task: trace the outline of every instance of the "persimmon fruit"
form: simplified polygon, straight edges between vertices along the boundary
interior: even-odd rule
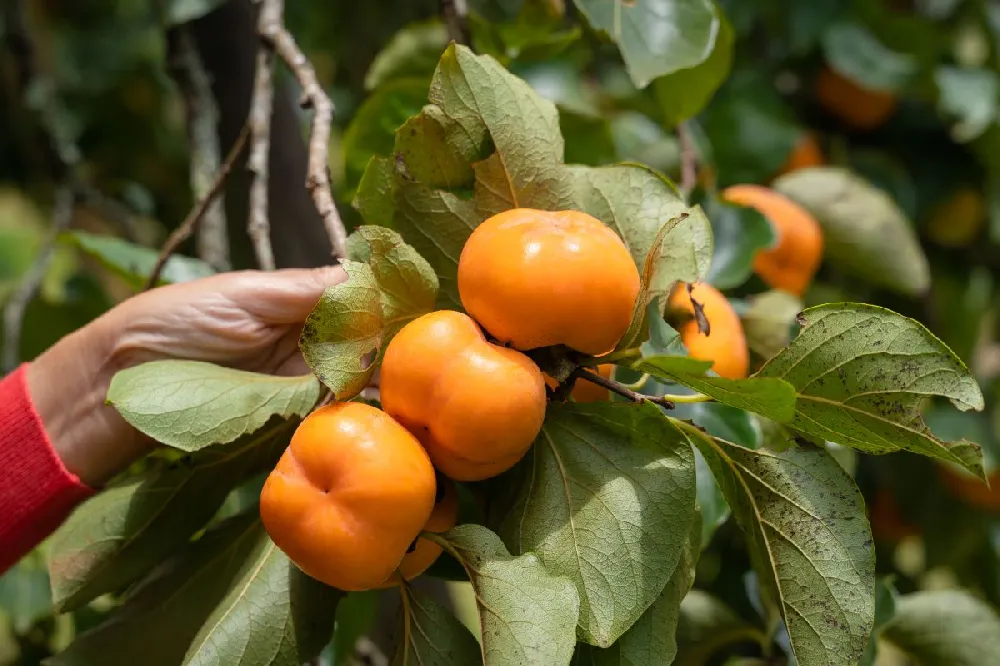
[[[970,505],[992,512],[1000,512],[1000,470],[994,471],[989,475],[989,486],[980,479],[962,471],[954,471],[944,464],[938,466],[939,474],[944,486],[955,496]]]
[[[458,288],[463,308],[494,338],[521,351],[561,344],[578,351],[595,356],[611,351],[628,328],[640,287],[640,276],[635,262],[621,238],[609,227],[590,215],[575,210],[551,211],[517,208],[492,216],[477,227],[464,245],[458,264]]]
[[[361,402],[334,403],[317,409],[300,423],[284,453],[266,480],[260,496],[260,517],[273,542],[305,573],[322,582],[345,591],[359,591],[375,588],[393,574],[433,512],[436,492],[435,473],[427,453],[415,437],[385,412]]]
[[[818,75],[815,86],[816,99],[824,108],[848,126],[861,130],[872,130],[882,125],[895,112],[898,99],[893,93],[867,88],[849,79],[826,65]]]
[[[711,369],[721,377],[732,379],[746,378],[749,368],[749,350],[740,318],[722,293],[707,283],[695,283],[689,296],[687,284],[682,282],[675,286],[668,301],[668,318],[677,321],[676,327],[692,358],[713,362]],[[700,328],[691,299],[692,295],[701,306],[709,327],[707,336]]]
[[[738,184],[726,188],[721,195],[723,199],[732,203],[753,208],[763,215],[774,226],[777,242],[773,247],[758,251],[754,258],[753,269],[768,286],[800,296],[805,292],[817,272],[822,258],[824,243],[821,227],[815,218],[801,206],[787,197],[769,188],[754,184]]]
[[[448,477],[461,481],[484,480],[507,470],[523,457],[540,431],[546,407],[545,383],[540,369],[524,353],[488,342],[475,321],[464,313],[442,310],[423,315],[404,326],[387,346],[381,367],[380,394],[383,409],[413,433],[425,447],[435,467]]]
[[[807,168],[821,166],[827,162],[815,134],[806,132],[798,139],[789,155],[777,175],[783,175]]]
[[[424,573],[438,558],[442,552],[441,546],[426,538],[418,537],[411,545],[410,549],[403,558],[398,568],[382,586],[387,587],[398,583],[401,575],[404,580],[409,581]],[[447,478],[439,477],[438,481],[436,502],[427,523],[423,526],[423,531],[438,533],[446,532],[456,525],[459,505],[457,492],[454,483]]]

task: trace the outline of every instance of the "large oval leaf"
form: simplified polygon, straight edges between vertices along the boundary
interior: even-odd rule
[[[809,445],[793,446],[778,454],[764,449],[750,450],[706,435],[691,425],[678,422],[706,458],[727,499],[736,520],[747,537],[751,560],[761,581],[763,598],[776,606],[784,619],[797,661],[804,665],[855,666],[864,652],[874,621],[875,556],[862,496],[843,468],[823,449]]]
[[[485,666],[527,666],[537,664],[557,666],[569,664],[573,653],[580,602],[575,588],[571,582],[548,571],[533,553],[512,558],[498,536],[482,526],[468,524],[456,527],[444,534],[441,541],[449,552],[462,564],[475,590],[482,635],[482,653]]]
[[[839,167],[813,167],[788,173],[774,181],[773,188],[803,206],[817,219],[823,230],[825,260],[847,273],[864,279],[871,283],[908,295],[919,295],[930,287],[930,268],[913,226],[889,195],[873,186],[849,170]]]
[[[720,30],[720,18],[712,0],[575,0],[576,5],[594,27],[608,34],[619,46],[631,78],[640,89],[646,87],[652,79],[679,70],[691,68],[704,62],[711,53]]]
[[[819,442],[830,441],[870,453],[885,453],[902,450],[957,463],[980,476],[984,476],[981,447],[967,441],[943,442],[936,439],[921,419],[920,407],[929,396],[947,397],[958,409],[980,411],[985,407],[982,392],[964,364],[937,337],[916,321],[877,306],[861,304],[827,304],[805,310],[800,319],[803,327],[790,346],[768,361],[755,376],[783,379],[794,387],[796,395],[795,416],[787,425]]]
[[[227,368],[205,362],[178,360],[163,360],[144,363],[119,372],[112,378],[107,399],[129,424],[161,443],[190,453],[210,445],[227,443],[259,429],[272,417],[306,416],[319,399],[319,384],[314,376],[282,377]]]
[[[528,480],[517,500],[501,522],[500,532],[514,553],[535,552],[548,570],[573,580],[580,593],[580,639],[603,648],[610,645],[635,622],[658,597],[677,565],[693,519],[695,494],[694,463],[691,448],[655,406],[620,403],[595,404],[567,403],[550,405],[542,431],[521,468]]]

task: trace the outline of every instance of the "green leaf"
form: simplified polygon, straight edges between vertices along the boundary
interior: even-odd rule
[[[381,593],[380,589],[367,591],[346,593],[341,599],[338,605],[332,642],[333,650],[333,665],[350,663],[349,658],[354,653],[358,640],[368,632],[375,621],[378,611],[378,604]]]
[[[983,666],[994,662],[1000,652],[1000,616],[995,609],[968,591],[960,590],[942,590],[917,592],[897,598],[895,616],[884,628],[882,637],[911,656],[923,666]]]
[[[213,11],[223,4],[225,0],[169,0],[163,5],[164,21],[166,26],[176,26],[188,23],[200,18]]]
[[[537,664],[557,666],[570,663],[574,649],[580,602],[576,589],[571,582],[548,571],[533,553],[512,558],[497,535],[482,526],[466,523],[441,535],[447,548],[463,565],[475,590],[482,631],[482,652],[485,666],[515,666]]]
[[[608,648],[635,622],[658,597],[677,566],[693,518],[695,495],[694,463],[691,448],[654,405],[616,402],[612,403],[559,403],[550,405],[543,429],[522,466],[529,480],[501,523],[500,532],[513,552],[536,554],[548,571],[572,579],[580,594],[579,636],[584,642]]]
[[[67,649],[46,662],[52,666],[119,665],[171,666],[193,664],[297,666],[315,656],[328,638],[339,593],[306,577],[284,557],[267,537],[255,510],[219,524],[138,584],[123,606],[107,622],[79,636]]]
[[[403,596],[402,631],[391,666],[444,666],[471,665],[482,662],[483,658],[479,643],[467,627],[445,608],[427,594],[408,585],[400,588]]]
[[[722,290],[728,289],[742,285],[753,274],[753,261],[759,250],[773,247],[777,238],[773,227],[763,215],[753,208],[734,205],[714,197],[706,200],[705,205],[706,213],[711,222],[715,250],[710,269],[705,277],[705,281]]]
[[[870,639],[858,666],[876,666],[877,662],[878,645],[879,639],[886,625],[892,621],[896,613],[896,603],[897,593],[890,580],[886,578],[880,578],[876,584],[875,609],[875,618]]]
[[[449,41],[446,27],[439,19],[430,21],[413,23],[405,26],[394,34],[386,46],[375,56],[366,74],[364,83],[365,89],[371,91],[394,79],[407,78],[430,78],[441,55]]]
[[[676,71],[653,81],[652,90],[668,126],[674,126],[699,114],[710,101],[729,73],[732,66],[734,46],[734,36],[732,27],[721,11],[717,10],[720,21],[719,29],[712,51],[706,60],[694,66]]]
[[[666,131],[662,126],[643,113],[635,111],[623,111],[614,115],[610,120],[613,139],[619,161],[642,164],[663,173],[677,173],[680,167],[680,154],[679,143],[675,133]]]
[[[286,447],[298,421],[275,421],[230,445],[209,448],[104,489],[76,509],[50,539],[48,553],[53,602],[59,612],[71,610],[102,594],[119,591],[162,561],[208,523],[234,487],[242,480],[272,467]]]
[[[388,343],[402,327],[414,319],[434,309],[439,282],[431,266],[393,230],[377,226],[361,226],[348,238],[348,252],[351,258],[342,263],[349,276],[347,281],[327,289],[307,319],[300,342],[303,357],[322,382],[334,392],[339,401],[355,396],[366,386],[378,365]]]
[[[918,322],[882,308],[864,304],[828,304],[804,310],[801,320],[803,327],[790,346],[766,363],[756,376],[784,379],[793,386],[797,395],[795,418],[787,425],[819,442],[830,441],[873,454],[904,450],[960,464],[973,473],[985,479],[980,446],[966,441],[946,442],[938,441],[921,420],[920,407],[929,396],[947,397],[961,411],[984,409],[984,400],[980,388],[963,363],[943,343]]]
[[[862,655],[874,622],[875,556],[862,496],[847,473],[825,450],[809,445],[795,445],[780,453],[748,449],[705,435],[691,425],[678,422],[707,460],[747,538],[751,561],[760,579],[764,600],[777,606],[785,622],[796,659],[799,663],[855,666]]]
[[[830,166],[798,170],[778,178],[772,185],[774,189],[800,204],[814,216],[822,228],[824,237],[824,258],[830,265],[873,284],[910,296],[922,295],[930,286],[930,270],[913,225],[889,196],[848,170]]]
[[[53,611],[48,574],[45,567],[44,558],[40,548],[36,548],[21,559],[0,576],[0,613],[6,613],[9,617],[16,634],[26,634],[35,622],[51,616]]]
[[[709,662],[710,657],[724,647],[744,643],[755,643],[762,646],[769,642],[761,630],[749,624],[737,615],[720,600],[706,592],[699,590],[691,590],[681,603],[679,620],[676,632],[678,651],[672,666],[703,666]]]
[[[183,666],[269,666],[283,664],[294,666],[307,662],[318,655],[327,642],[332,631],[338,601],[342,593],[307,576],[268,538],[262,529],[257,529],[253,550],[246,557],[236,578],[230,583],[227,594],[217,602],[188,649],[183,661]]]
[[[684,218],[673,218],[663,225],[656,234],[641,266],[639,294],[634,305],[632,317],[628,328],[615,347],[615,351],[631,348],[649,338],[649,318],[661,318],[656,290],[657,280],[657,273],[663,265],[660,259],[663,253],[663,244],[668,235],[680,224],[684,222]]]
[[[951,128],[951,135],[957,141],[962,143],[973,140],[982,135],[997,118],[998,100],[1000,93],[1000,78],[995,71],[984,68],[963,68],[941,65],[934,71],[934,78],[939,92],[938,105],[939,111],[954,123]]]
[[[392,228],[394,222],[395,209],[393,180],[394,176],[394,162],[392,158],[373,156],[369,162],[363,174],[352,204],[357,209],[368,224]]]
[[[692,68],[709,58],[720,31],[720,16],[711,0],[637,0],[630,2],[623,0],[575,0],[576,5],[594,28],[604,32],[619,46],[629,73],[637,87],[644,88],[655,78],[680,70]]]
[[[158,259],[159,251],[140,246],[120,238],[74,230],[64,233],[60,237],[96,259],[105,267],[123,279],[133,288],[137,290],[143,288]],[[166,263],[157,285],[162,285],[190,281],[213,275],[215,272],[209,264],[197,259],[174,254]]]
[[[798,297],[786,291],[775,289],[753,296],[748,309],[741,318],[749,349],[765,360],[771,358],[787,346],[790,342],[797,316],[803,308],[803,303]]]
[[[347,400],[358,394],[369,382],[374,372],[377,354],[382,346],[385,327],[382,310],[382,294],[372,268],[367,264],[346,260],[341,263],[348,275],[347,281],[327,288],[306,320],[299,343],[303,358],[316,375],[334,394],[337,400]]]
[[[667,381],[682,384],[711,397],[721,403],[760,414],[780,422],[791,421],[795,413],[795,388],[783,380],[773,378],[751,378],[735,380],[705,375],[706,371],[711,367],[711,362],[699,360],[684,356],[654,355],[645,357],[631,364],[633,369]]]
[[[826,60],[835,71],[869,89],[896,92],[906,88],[918,72],[918,63],[910,56],[889,49],[864,26],[851,22],[838,22],[829,26],[821,37]]]
[[[700,119],[704,134],[711,138],[711,152],[720,188],[739,183],[767,182],[783,165],[799,139],[801,130],[796,117],[775,88],[770,68],[748,67],[736,71],[719,91]]]
[[[652,294],[664,293],[676,280],[695,281],[708,273],[712,255],[712,235],[710,223],[699,206],[688,207],[671,182],[648,167],[627,164],[599,168],[569,167],[576,189],[576,195],[584,210],[613,228],[624,241],[637,265],[642,267],[662,228],[683,214],[688,216],[672,224],[662,240],[662,249],[655,270],[655,280],[648,286]]]
[[[392,81],[376,91],[364,101],[355,113],[344,133],[342,147],[348,184],[352,185],[360,179],[372,157],[390,155],[394,146],[396,129],[411,116],[419,112],[427,100],[428,80],[411,78]]]
[[[645,666],[653,664],[672,664],[677,651],[677,644],[675,634],[680,616],[681,602],[690,590],[695,578],[695,568],[701,552],[701,520],[697,515],[693,522],[678,565],[663,591],[646,611],[620,638],[615,644],[605,649],[596,648],[585,644],[580,644],[574,657],[574,664],[598,666]]]
[[[120,371],[112,378],[107,399],[128,423],[160,443],[188,452],[193,452],[214,444],[224,444],[260,429],[273,415],[284,418],[307,415],[318,402],[320,385],[314,376],[281,377],[232,369],[205,362],[177,360],[163,360],[145,363]]]
[[[428,262],[411,247],[405,244],[399,234],[387,228],[376,226],[360,226],[348,239],[348,254],[352,260],[367,263],[372,271],[381,293],[382,309],[385,328],[383,345],[409,321],[433,310],[439,285],[438,279]]]
[[[566,141],[565,159],[568,163],[595,166],[599,166],[616,160],[617,156],[611,125],[607,119],[596,113],[577,111],[560,106],[560,130]]]

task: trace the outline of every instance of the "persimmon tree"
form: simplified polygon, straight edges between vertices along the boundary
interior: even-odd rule
[[[368,93],[343,135],[344,170],[337,199],[349,198],[345,241],[327,170],[330,101],[310,64],[303,70],[280,14],[262,2],[260,68],[286,61],[311,105],[308,189],[348,280],[327,290],[304,325],[299,346],[312,374],[276,377],[184,360],[148,362],[115,375],[107,403],[162,447],[76,510],[43,549],[55,613],[79,612],[101,599],[112,600],[107,616],[48,658],[50,664],[299,664],[331,657],[326,645],[352,643],[369,628],[356,619],[368,592],[337,590],[306,574],[272,541],[259,516],[260,489],[304,419],[324,404],[355,401],[380,407],[377,379],[387,348],[404,326],[433,311],[464,311],[458,262],[472,232],[487,219],[513,209],[587,212],[620,238],[642,280],[629,327],[611,351],[595,356],[558,344],[524,351],[549,380],[541,431],[516,465],[488,478],[457,482],[459,516],[453,528],[420,533],[442,553],[424,575],[470,586],[475,615],[463,618],[410,580],[388,585],[400,599],[393,664],[708,664],[729,654],[737,664],[873,665],[885,643],[928,663],[985,664],[1000,656],[997,611],[969,592],[898,591],[880,563],[856,459],[924,462],[985,489],[993,461],[959,426],[951,438],[924,423],[927,403],[961,416],[986,410],[984,391],[962,357],[907,309],[931,287],[927,255],[893,192],[844,164],[781,168],[799,138],[783,107],[753,87],[761,80],[733,63],[749,24],[780,33],[771,3],[754,3],[759,13],[705,0],[576,1],[526,2],[475,3],[467,15],[449,6],[444,21],[405,26],[377,56],[364,77]],[[273,263],[267,225],[265,137],[271,126],[251,117],[228,156],[217,155],[217,173],[189,216],[159,252],[119,238],[70,231],[64,240],[140,288],[212,274],[219,267],[177,251],[212,216],[212,205],[245,141],[252,153],[251,234],[260,265]],[[795,54],[822,46],[837,75],[896,98],[925,63],[887,50],[861,23],[861,11],[791,47]],[[726,199],[726,185],[762,182],[822,234],[820,277],[813,234],[793,293],[762,281],[754,259],[779,245],[790,220],[768,221],[768,211]],[[638,114],[656,118],[646,138],[609,135],[601,104],[613,105],[616,120]],[[805,290],[827,278],[834,285],[859,281],[888,293],[879,306],[850,297],[860,290]],[[602,89],[569,93],[546,88],[546,66],[572,68],[570,77]],[[463,394],[463,405],[489,410],[494,386],[471,383],[434,389]],[[608,390],[606,399],[580,400],[577,388],[590,382]],[[713,566],[729,593],[695,583]],[[395,483],[390,463],[364,483]],[[975,109],[941,106],[974,124]],[[520,284],[545,298],[550,283]],[[742,344],[737,363],[720,362]],[[577,72],[579,61],[595,65],[597,72]],[[505,261],[484,251],[477,261]]]

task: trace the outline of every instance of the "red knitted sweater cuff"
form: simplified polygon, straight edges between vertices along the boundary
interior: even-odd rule
[[[0,573],[6,570],[43,540],[63,522],[77,504],[93,494],[92,490],[66,469],[53,447],[29,394],[26,381],[27,365],[23,365],[0,381]]]

